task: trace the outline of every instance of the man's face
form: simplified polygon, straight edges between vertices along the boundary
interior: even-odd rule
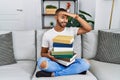
[[[61,27],[63,28],[66,27],[68,21],[68,17],[66,15],[62,14],[62,11],[58,13],[57,18],[57,24]]]

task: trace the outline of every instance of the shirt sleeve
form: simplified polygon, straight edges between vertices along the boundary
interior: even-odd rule
[[[46,33],[45,32],[42,38],[42,47],[48,47],[48,41]]]

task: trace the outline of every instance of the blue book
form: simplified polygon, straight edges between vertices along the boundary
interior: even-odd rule
[[[53,47],[73,47],[73,43],[69,44],[59,43],[53,43]]]

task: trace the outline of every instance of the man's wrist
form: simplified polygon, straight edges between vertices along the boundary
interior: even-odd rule
[[[75,19],[78,19],[79,15],[76,14],[75,17]]]

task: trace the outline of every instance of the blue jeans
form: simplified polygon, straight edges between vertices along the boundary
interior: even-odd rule
[[[90,65],[83,59],[76,59],[75,62],[74,62],[70,65],[69,66],[65,66],[61,65],[56,62],[55,62],[50,59],[46,57],[42,57],[38,59],[38,65],[39,69],[45,71],[49,72],[53,72],[54,76],[60,76],[67,75],[71,75],[80,73],[84,71],[87,71],[89,69]],[[42,62],[42,61],[46,61],[47,63],[47,67],[45,68],[41,68],[40,66]]]

